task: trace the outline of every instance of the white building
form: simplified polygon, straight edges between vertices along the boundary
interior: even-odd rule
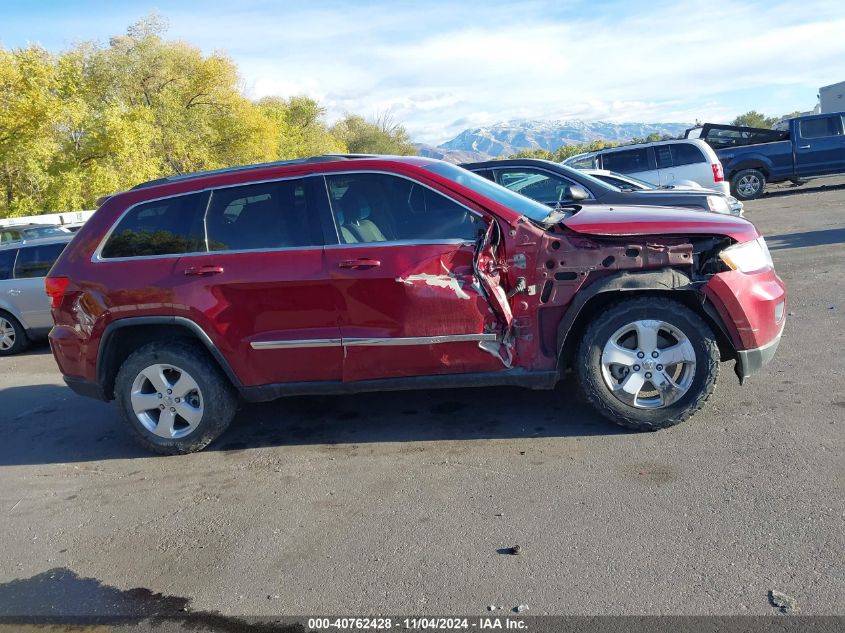
[[[819,88],[820,113],[841,112],[845,112],[845,81]]]

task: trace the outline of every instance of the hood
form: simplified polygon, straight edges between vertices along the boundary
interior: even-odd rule
[[[714,191],[701,188],[676,188],[672,189],[651,189],[639,190],[631,192],[626,191],[625,193],[634,193],[640,195],[645,195],[649,196],[654,195],[660,196],[673,195],[685,196],[690,195],[696,196],[709,195],[724,195]]]
[[[607,206],[601,205],[585,206],[581,210],[562,222],[569,229],[579,233],[595,235],[681,235],[690,234],[725,235],[739,242],[749,241],[759,237],[759,233],[752,223],[738,217],[710,212],[671,207],[636,206],[631,205]]]

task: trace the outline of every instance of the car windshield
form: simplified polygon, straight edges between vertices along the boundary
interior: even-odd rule
[[[68,232],[57,227],[51,227],[35,227],[24,229],[23,233],[28,238],[37,238],[57,236],[63,236]]]
[[[644,189],[657,189],[656,185],[650,182],[627,175],[620,174],[620,173],[611,171],[609,174],[612,177],[619,179],[628,184],[628,182],[635,183]]]
[[[513,210],[537,222],[542,222],[550,215],[549,207],[510,190],[458,166],[442,162],[433,164],[425,166],[425,168],[472,190],[477,193]]]
[[[567,176],[577,181],[583,186],[587,187],[588,189],[592,188],[618,190],[618,188],[607,182],[603,181],[584,171],[565,165],[555,164],[557,170]]]

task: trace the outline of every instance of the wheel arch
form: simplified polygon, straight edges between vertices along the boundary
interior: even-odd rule
[[[130,317],[113,321],[106,326],[101,339],[97,356],[97,381],[107,401],[113,399],[115,378],[120,367],[130,354],[141,345],[154,341],[169,340],[189,340],[199,343],[208,352],[236,389],[240,390],[241,384],[229,363],[205,331],[193,321],[184,317],[166,316],[152,316],[148,317]]]
[[[727,180],[732,181],[735,176],[741,171],[748,169],[754,169],[760,171],[768,182],[771,172],[771,164],[759,158],[748,158],[730,166],[729,172],[727,175]]]
[[[701,316],[714,332],[722,360],[737,359],[736,350],[721,316],[697,289],[691,278],[685,272],[672,268],[638,272],[622,272],[605,278],[585,288],[577,295],[558,326],[557,338],[558,350],[558,369],[561,373],[567,369],[575,353],[577,345],[592,317],[618,301],[643,296],[656,296],[670,298],[685,305]]]
[[[24,330],[28,329],[26,322],[22,317],[22,316],[14,307],[11,303],[7,303],[0,297],[0,315],[5,314],[10,316],[18,322]]]

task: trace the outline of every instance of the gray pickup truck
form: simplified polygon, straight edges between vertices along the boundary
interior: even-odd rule
[[[724,125],[707,123],[687,130],[685,137],[702,139],[713,147],[723,167],[725,179],[730,182],[732,194],[742,201],[757,198],[763,194],[767,183],[790,181],[797,183],[814,178],[845,173],[845,113],[840,112],[796,117],[783,120],[770,129]]]

